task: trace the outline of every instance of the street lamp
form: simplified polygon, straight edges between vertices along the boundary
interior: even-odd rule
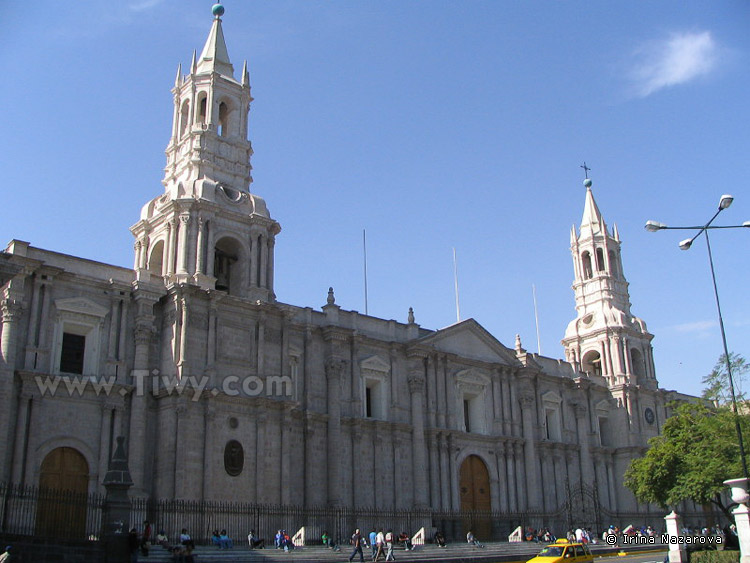
[[[691,247],[693,243],[701,234],[705,233],[706,242],[720,327],[732,403],[744,477],[748,479],[748,472],[736,398],[729,354],[727,344],[714,267],[708,231],[712,229],[741,228],[750,228],[750,221],[746,221],[739,225],[715,226],[711,224],[723,210],[728,208],[733,202],[733,196],[725,194],[721,196],[717,210],[708,222],[702,226],[678,227],[668,226],[659,222],[650,220],[646,222],[645,229],[650,232],[655,232],[661,230],[693,230],[698,229],[697,233],[691,238],[679,242],[680,249],[687,250]]]

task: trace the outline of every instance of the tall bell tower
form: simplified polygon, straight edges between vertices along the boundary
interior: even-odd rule
[[[212,11],[214,17],[207,41],[198,57],[194,51],[188,74],[183,74],[180,64],[172,91],[174,102],[172,132],[166,151],[167,163],[163,180],[164,193],[143,206],[140,221],[130,229],[135,237],[135,268],[139,279],[162,280],[166,285],[185,284],[223,291],[252,300],[274,301],[273,274],[275,237],[281,226],[271,218],[263,199],[248,190],[252,181],[250,159],[253,152],[248,136],[248,116],[252,97],[246,60],[238,80],[229,58],[222,27],[223,5],[214,4]]]
[[[628,286],[622,267],[620,236],[616,224],[610,233],[594,198],[591,179],[584,180],[586,191],[584,210],[580,228],[572,227],[570,240],[574,269],[574,288],[577,316],[568,326],[563,341],[567,360],[591,376],[603,376],[610,387],[626,384],[634,384],[653,389],[657,388],[651,342],[653,335],[649,333],[643,320],[632,315]]]

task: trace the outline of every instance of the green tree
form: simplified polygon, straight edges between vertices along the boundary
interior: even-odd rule
[[[727,372],[726,355],[722,354],[711,372],[702,379],[702,383],[706,386],[703,391],[702,397],[716,402],[720,405],[726,405],[731,403],[731,396],[728,376]],[[750,370],[750,365],[743,356],[730,351],[729,356],[735,391],[735,396],[738,401],[746,401],[744,390],[743,392],[745,376]]]
[[[728,506],[724,505],[721,494],[727,491],[724,480],[741,476],[742,472],[734,415],[729,407],[712,408],[703,403],[684,403],[674,407],[672,416],[664,423],[662,435],[649,439],[649,448],[644,457],[633,460],[625,475],[625,484],[635,495],[639,501],[658,504],[663,508],[674,507],[684,500],[691,500],[699,504],[714,503],[732,521]],[[741,419],[743,438],[750,435],[750,426],[744,415]],[[745,438],[745,449],[749,444]]]

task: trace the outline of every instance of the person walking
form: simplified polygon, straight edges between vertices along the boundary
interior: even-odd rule
[[[395,558],[393,554],[394,542],[394,535],[391,528],[389,529],[385,536],[386,548],[386,561],[395,561]]]
[[[352,553],[349,558],[350,563],[353,561],[354,556],[358,553],[360,559],[360,563],[364,563],[363,551],[362,550],[363,539],[359,528],[357,528],[352,536],[350,541],[354,548]]]

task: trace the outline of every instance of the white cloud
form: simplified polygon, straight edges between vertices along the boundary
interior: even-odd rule
[[[161,4],[165,0],[141,0],[137,2],[132,2],[127,6],[130,10],[135,12],[139,12],[151,9]]]
[[[686,333],[704,333],[716,327],[716,321],[694,321],[696,322],[685,323],[669,327],[677,332]]]
[[[718,48],[709,31],[693,33],[673,33],[667,39],[646,43],[635,53],[638,60],[630,74],[634,84],[636,96],[645,97],[664,88],[685,83],[709,73],[716,66]]]

